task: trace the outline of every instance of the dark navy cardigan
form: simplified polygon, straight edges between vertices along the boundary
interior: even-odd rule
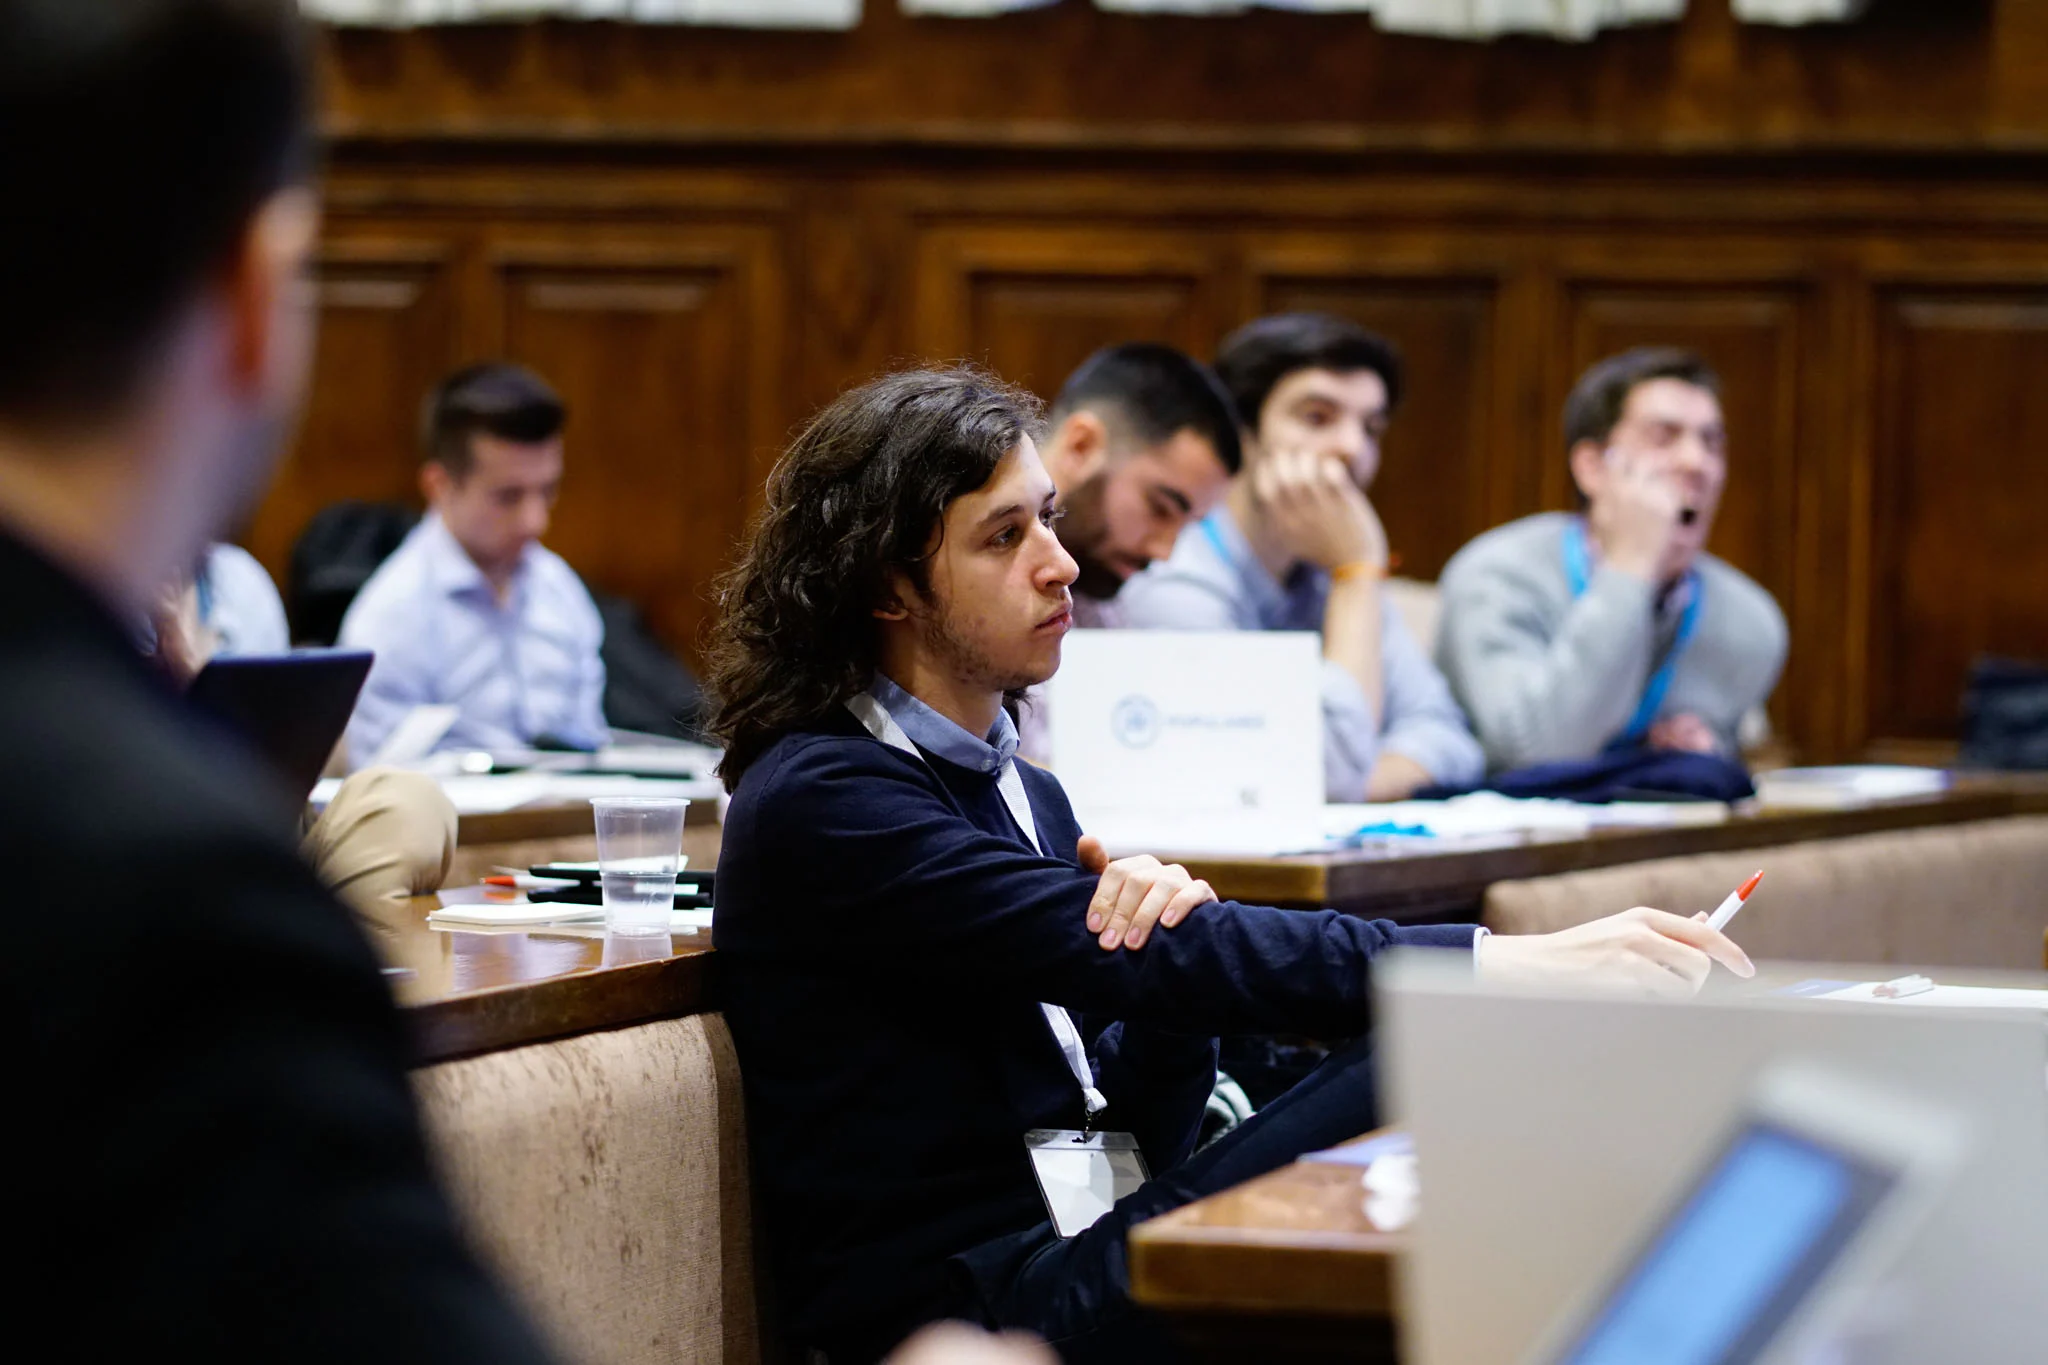
[[[957,1294],[957,1275],[994,1276],[1046,1218],[1021,1140],[1027,1128],[1081,1126],[1082,1095],[1038,1005],[1048,1001],[1086,1019],[1098,1084],[1110,1103],[1100,1125],[1137,1133],[1155,1175],[1189,1153],[1213,1079],[1216,1034],[1286,1032],[1334,1039],[1370,1027],[1369,961],[1391,944],[1470,947],[1471,926],[1404,927],[1339,914],[1208,903],[1137,951],[1103,952],[1084,923],[1097,878],[1078,867],[1076,818],[1054,777],[1020,763],[1044,854],[1033,851],[1003,805],[994,777],[886,747],[845,713],[777,743],[746,770],[729,806],[720,853],[714,938],[721,995],[747,1094],[751,1159],[784,1318],[804,1343],[827,1346],[909,1326]]]

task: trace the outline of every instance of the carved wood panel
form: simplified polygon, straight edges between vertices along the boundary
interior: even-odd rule
[[[928,230],[918,244],[915,348],[922,361],[970,359],[1050,399],[1074,367],[1101,346],[1130,341],[1160,341],[1203,355],[1217,335],[1217,254],[1207,238],[1165,230],[1107,230],[1021,225]]]
[[[739,231],[677,239],[524,237],[492,247],[505,354],[537,369],[561,390],[570,411],[564,491],[547,541],[595,588],[635,600],[667,643],[694,660],[714,578],[727,565],[780,434],[775,384],[783,359],[779,285],[769,274],[773,243],[766,233]]]
[[[451,247],[446,241],[423,235],[359,234],[332,229],[316,271],[320,331],[313,376],[295,441],[244,540],[282,586],[291,546],[314,513],[335,502],[350,499],[416,502],[419,406],[428,385],[453,362],[456,349],[455,310],[450,277]]]
[[[1973,657],[1990,653],[2048,662],[2048,535],[2043,535],[2043,509],[2048,507],[2048,397],[2048,297],[2039,288],[1904,286],[1880,294],[1877,339],[1878,400],[1871,516],[1872,578],[1868,670],[1868,735],[1885,740],[1953,735],[1966,672]]]

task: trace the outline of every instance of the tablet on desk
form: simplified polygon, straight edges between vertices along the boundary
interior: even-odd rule
[[[1947,1184],[1963,1146],[1963,1128],[1954,1113],[1844,1080],[1838,1073],[1798,1066],[1767,1076],[1748,1112],[1682,1198],[1653,1227],[1611,1282],[1529,1359],[1529,1365],[1790,1365],[1809,1360],[1853,1317]]]

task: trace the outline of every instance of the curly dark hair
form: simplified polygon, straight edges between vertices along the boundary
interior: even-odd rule
[[[1042,406],[1038,398],[977,369],[963,367],[888,374],[843,394],[817,414],[778,461],[767,482],[764,506],[741,558],[716,587],[716,614],[707,650],[709,707],[706,730],[726,751],[718,773],[730,791],[750,764],[783,734],[816,722],[869,685],[878,660],[879,630],[872,611],[887,599],[891,571],[901,572],[922,591],[946,505],[987,483],[1000,463],[1024,438],[1041,436]]]

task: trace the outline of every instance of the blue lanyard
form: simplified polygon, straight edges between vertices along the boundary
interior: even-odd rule
[[[1215,552],[1225,565],[1235,571],[1240,571],[1236,558],[1224,541],[1216,524],[1216,513],[1212,512],[1200,522],[1201,528]]]
[[[1703,582],[1696,570],[1687,575],[1688,601],[1681,617],[1676,637],[1663,662],[1649,679],[1640,702],[1626,729],[1617,737],[1616,744],[1625,745],[1637,743],[1647,734],[1669,691],[1679,659],[1695,633],[1703,599]],[[1574,519],[1566,528],[1563,541],[1563,555],[1572,595],[1575,601],[1587,591],[1591,575],[1590,554],[1583,525]]]
[[[210,579],[210,565],[203,560],[194,578],[198,620],[203,624],[211,626],[214,606],[214,595]]]

